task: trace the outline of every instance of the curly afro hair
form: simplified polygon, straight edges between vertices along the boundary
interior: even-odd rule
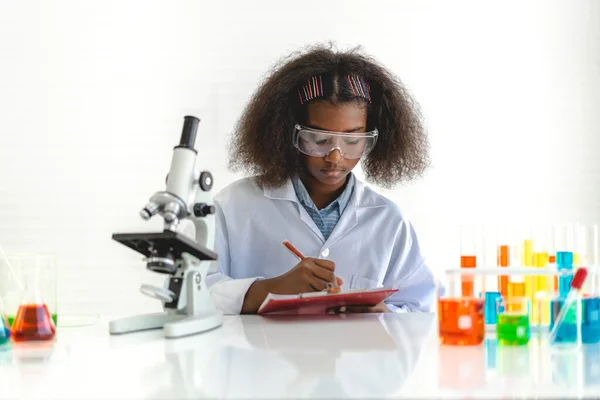
[[[391,73],[372,59],[361,53],[360,47],[343,52],[332,50],[332,45],[310,47],[304,52],[296,52],[280,61],[251,98],[238,122],[232,139],[229,166],[232,171],[243,170],[255,175],[259,185],[265,187],[278,187],[284,184],[288,179],[301,171],[300,157],[293,144],[292,137],[295,123],[303,124],[306,114],[306,101],[302,105],[297,92],[312,76],[322,76],[330,90],[325,90],[325,96],[310,101],[329,101],[335,104],[351,101],[363,102],[367,109],[367,123],[369,129],[376,127],[380,133],[375,148],[361,161],[366,180],[389,189],[399,182],[413,179],[421,175],[429,164],[428,153],[429,147],[418,106],[401,82]],[[369,82],[371,93],[371,104],[361,97],[355,97],[347,80],[342,78],[348,75],[358,75]]]

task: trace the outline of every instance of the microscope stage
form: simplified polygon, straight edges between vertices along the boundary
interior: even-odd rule
[[[200,260],[217,260],[217,254],[201,245],[184,235],[173,231],[165,230],[166,231],[153,233],[127,233],[113,234],[112,238],[130,248],[148,257],[151,255],[153,249],[157,249],[162,251],[169,250],[177,259],[181,258],[181,253],[188,253]]]

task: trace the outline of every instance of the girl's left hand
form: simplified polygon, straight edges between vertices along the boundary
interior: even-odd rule
[[[331,313],[337,313],[341,314],[350,313],[389,313],[391,312],[383,301],[374,306],[342,306],[336,309],[331,310]]]

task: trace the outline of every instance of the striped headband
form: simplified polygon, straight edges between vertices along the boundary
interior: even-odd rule
[[[307,83],[298,90],[299,99],[301,104],[307,103],[309,101],[324,96],[322,76],[315,76],[308,79]],[[354,97],[361,97],[371,103],[370,88],[369,82],[365,79],[357,75],[347,75],[346,78],[353,93]]]

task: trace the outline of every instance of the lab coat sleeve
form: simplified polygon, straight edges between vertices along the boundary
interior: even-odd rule
[[[207,285],[217,308],[221,310],[224,314],[240,314],[246,293],[252,284],[262,277],[257,277],[241,279],[232,279],[230,276],[230,258],[228,234],[226,220],[223,210],[215,198],[215,216],[216,220],[215,243],[215,248],[217,255],[217,261],[212,263],[207,275]]]
[[[430,312],[435,298],[436,286],[434,275],[423,258],[417,236],[410,222],[404,221],[397,235],[389,266],[384,279],[384,286],[398,289],[398,292],[386,299],[385,303],[389,310],[396,313],[415,312]]]

